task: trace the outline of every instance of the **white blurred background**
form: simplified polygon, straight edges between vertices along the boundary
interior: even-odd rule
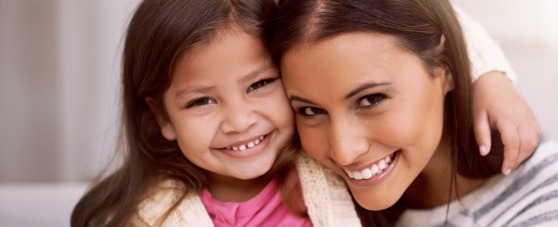
[[[94,0],[0,0],[0,226],[67,226],[70,210],[84,189],[85,185],[111,157],[114,150],[117,130],[119,70],[122,41],[125,27],[130,15],[138,0]],[[452,0],[473,18],[483,24],[504,50],[519,77],[518,88],[532,106],[546,134],[558,139],[558,23],[558,0],[490,0]]]

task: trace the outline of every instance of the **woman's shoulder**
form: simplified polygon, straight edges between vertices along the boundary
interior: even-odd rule
[[[163,180],[151,188],[139,204],[136,214],[132,220],[133,226],[189,226],[193,225],[200,226],[213,226],[212,222],[197,192],[191,192],[184,194],[185,190],[184,186],[180,181],[172,180]]]
[[[557,156],[558,152],[558,143],[556,140],[546,139],[548,138],[543,138],[536,150],[526,163],[536,163],[536,165],[539,165],[543,163],[547,163],[547,164],[551,163],[556,162],[555,157]]]
[[[493,200],[495,205],[497,200],[504,204],[502,212],[499,216],[502,224],[507,226],[512,225],[529,226],[533,225],[554,223],[554,225],[558,224],[558,206],[554,205],[558,202],[558,143],[553,140],[548,140],[542,142],[532,156],[516,170],[516,174],[512,174],[504,178],[509,178],[513,181]]]

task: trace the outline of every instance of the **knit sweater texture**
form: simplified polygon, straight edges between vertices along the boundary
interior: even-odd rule
[[[349,193],[343,181],[313,159],[303,155],[297,161],[296,166],[299,176],[305,205],[311,221],[314,226],[361,226],[360,221],[357,215]],[[139,212],[132,220],[132,226],[214,226],[198,194],[196,193],[190,193],[180,201],[175,209],[172,209],[166,219],[162,219],[165,213],[178,200],[182,190],[180,183],[170,180],[161,183],[139,206]]]
[[[430,209],[411,209],[404,212],[396,226],[558,226],[558,188],[558,143],[550,141],[541,144],[532,156],[517,169],[507,176],[499,175],[493,177],[481,187],[463,197],[458,201],[454,201],[449,204]]]

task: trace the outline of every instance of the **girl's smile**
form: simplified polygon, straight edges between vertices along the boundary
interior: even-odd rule
[[[288,104],[278,70],[273,63],[262,42],[239,29],[235,28],[222,32],[210,42],[193,47],[178,63],[170,86],[165,95],[164,101],[169,120],[161,123],[162,134],[169,140],[177,140],[182,152],[191,162],[212,174],[221,175],[210,179],[253,180],[262,176],[270,170],[279,153],[292,137],[294,130],[293,116]]]
[[[234,143],[234,144],[221,149],[224,153],[232,157],[237,158],[246,158],[251,156],[256,155],[263,151],[268,146],[270,139],[272,133],[260,136],[259,136],[254,139],[248,139],[241,142]]]

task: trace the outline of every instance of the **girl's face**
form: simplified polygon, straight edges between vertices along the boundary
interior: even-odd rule
[[[433,77],[426,71],[420,59],[415,55],[399,46],[393,37],[376,33],[353,32],[340,35],[314,43],[306,43],[296,46],[285,53],[281,64],[285,88],[291,104],[296,113],[296,122],[303,146],[306,152],[344,178],[358,203],[369,210],[381,210],[393,205],[403,194],[416,177],[424,170],[423,174],[428,174],[429,168],[427,164],[437,148],[442,134],[444,96],[451,88],[442,70],[435,68]]]
[[[277,67],[272,62],[271,58],[261,42],[238,29],[232,29],[219,35],[209,43],[195,48],[188,53],[178,64],[170,87],[164,95],[164,103],[170,121],[161,123],[163,136],[169,140],[176,140],[185,156],[196,165],[216,175],[213,179],[223,179],[229,182],[231,178],[245,180],[257,178],[269,171],[282,147],[291,139],[294,131],[293,115],[288,103]]]

